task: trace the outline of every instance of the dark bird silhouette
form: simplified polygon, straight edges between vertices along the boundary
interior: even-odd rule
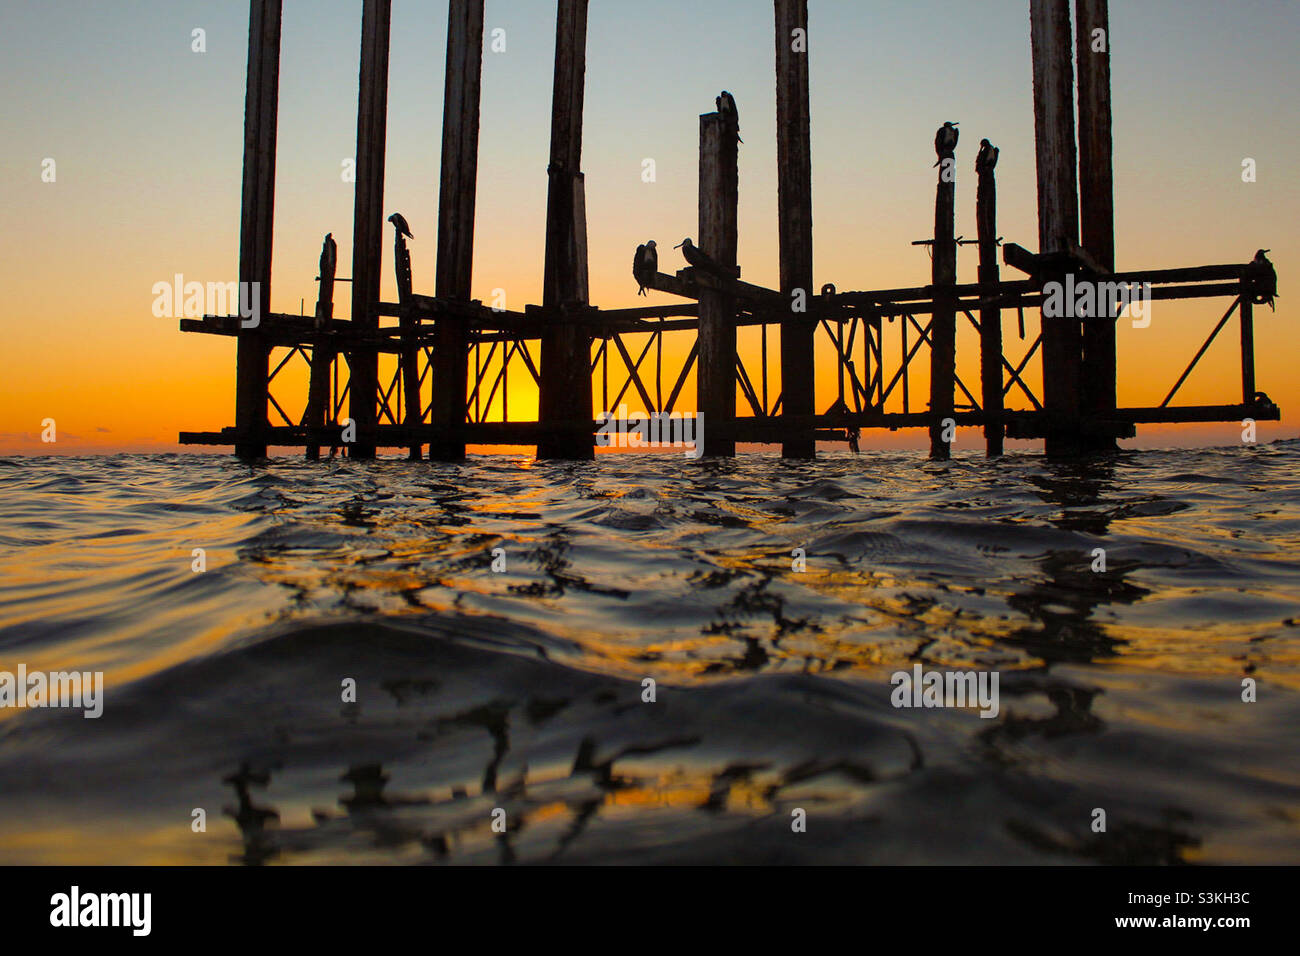
[[[999,149],[991,144],[988,139],[982,139],[980,143],[980,148],[976,160],[976,171],[993,170],[996,166],[999,154]]]
[[[946,122],[937,131],[935,137],[935,150],[939,160],[933,165],[937,167],[943,159],[952,157],[958,142],[959,132],[956,127],[960,124],[953,122]]]
[[[735,278],[734,274],[730,274],[706,253],[693,244],[689,236],[673,248],[682,248],[682,253],[689,265],[714,275],[726,278]]]
[[[720,114],[731,118],[735,124],[737,137],[737,141],[743,143],[743,139],[740,138],[739,131],[738,112],[734,98],[728,91],[723,90],[715,100],[717,111]]]
[[[404,217],[399,213],[393,213],[387,220],[395,226],[399,236],[405,236],[410,239],[414,238],[409,226]]]
[[[1268,304],[1271,310],[1275,311],[1275,304],[1277,280],[1275,268],[1267,256],[1268,249],[1261,249],[1256,252],[1251,264],[1259,269],[1262,277],[1257,281],[1255,293],[1250,300],[1255,304]]]
[[[646,289],[652,286],[658,271],[658,263],[656,245],[655,240],[650,240],[646,243],[638,246],[635,252],[632,273],[638,284],[640,295],[647,295]]]

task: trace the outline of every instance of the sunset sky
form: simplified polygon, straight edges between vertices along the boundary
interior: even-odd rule
[[[234,422],[234,340],[179,333],[177,319],[153,316],[154,283],[173,279],[225,282],[236,279],[248,4],[239,0],[49,0],[0,6],[0,77],[3,81],[0,225],[0,330],[4,335],[0,455],[177,449],[178,430],[214,430]],[[1299,4],[1288,0],[1142,0],[1111,3],[1117,265],[1126,270],[1247,261],[1258,247],[1267,247],[1281,277],[1278,311],[1256,308],[1257,382],[1283,409],[1283,422],[1260,424],[1260,441],[1297,435],[1297,385],[1292,270],[1299,259],[1300,187],[1292,164],[1300,149]],[[1028,4],[1024,0],[810,0],[815,282],[849,290],[926,284],[929,258],[910,242],[930,236],[933,222],[935,127],[959,120],[957,233],[975,237],[973,155],[982,136],[999,145],[999,232],[1009,241],[1037,247]],[[775,99],[771,0],[591,0],[584,141],[592,303],[606,308],[641,305],[628,265],[637,243],[656,238],[663,272],[682,267],[671,246],[696,231],[697,121],[723,87],[734,93],[740,111],[740,261],[746,281],[777,286]],[[272,309],[311,312],[321,238],[334,232],[342,277],[350,275],[353,187],[339,173],[355,149],[360,0],[284,0]],[[487,302],[502,288],[512,310],[541,299],[555,3],[544,0],[487,0],[486,31],[505,30],[506,51],[485,50],[473,294]],[[393,0],[385,209],[409,219],[416,290],[432,293],[447,0]],[[1149,329],[1119,327],[1120,404],[1157,405],[1229,304],[1219,299],[1156,304]],[[1238,332],[1234,319],[1179,394],[1179,404],[1240,401]],[[1241,426],[1140,427],[1138,443],[1234,443]],[[974,334],[958,337],[959,373],[973,390],[978,383]],[[817,402],[823,409],[834,393],[834,367],[823,350]],[[1010,313],[1004,325],[1012,361],[1036,334],[1037,315],[1022,346]],[[863,437],[865,446],[921,443],[919,433]],[[974,246],[960,250],[959,281],[975,281]],[[383,298],[396,299],[386,237]],[[913,409],[925,407],[923,367],[913,382]],[[888,378],[897,362],[896,330],[887,330]],[[39,441],[45,418],[57,421],[58,443]],[[1242,160],[1257,161],[1257,182],[1242,182]],[[191,52],[195,28],[206,30],[206,53]],[[643,159],[655,159],[656,182],[641,181]],[[56,181],[41,181],[46,158],[56,161]],[[511,411],[536,400],[521,393]],[[684,355],[684,336],[667,351]],[[650,303],[679,301],[653,292]]]

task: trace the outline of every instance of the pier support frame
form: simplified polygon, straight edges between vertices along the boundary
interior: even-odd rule
[[[270,315],[270,304],[278,107],[278,91],[281,25],[281,0],[251,0],[250,9],[245,116],[239,266],[240,289],[250,289],[249,302],[256,303],[258,317]],[[267,455],[269,345],[261,327],[241,328],[238,334],[236,368],[236,454],[243,459],[256,459]]]
[[[1256,385],[1255,380],[1253,320],[1253,305],[1250,293],[1243,289],[1239,307],[1243,404],[1248,405],[1255,404]]]
[[[337,260],[331,249],[332,237],[327,237],[322,250],[317,301],[314,314],[317,336],[312,346],[308,397],[305,424],[310,428],[321,429],[334,409],[329,408],[330,378],[336,356],[335,348],[325,342],[323,331],[332,323],[334,308],[334,293]],[[309,441],[304,452],[308,460],[318,460],[320,456],[320,444]]]
[[[575,317],[585,312],[589,301],[584,180],[580,170],[585,72],[587,0],[558,0],[557,20],[543,293],[543,308],[559,309]],[[548,326],[541,339],[539,417],[544,424],[557,426],[538,443],[538,458],[593,459],[594,441],[590,427],[574,428],[571,423],[592,421],[590,333],[565,317]]]
[[[812,190],[811,177],[807,0],[774,0],[775,30],[780,290],[792,310],[794,290],[803,290],[807,301],[813,298]],[[794,418],[814,415],[815,396],[814,355],[815,315],[791,312],[780,325],[781,354],[782,414]],[[784,439],[781,454],[787,458],[814,458],[816,445],[814,436]]]
[[[361,38],[354,211],[351,319],[363,333],[377,331],[382,247],[389,45],[392,0],[364,0]],[[361,460],[375,457],[378,419],[378,353],[373,347],[359,346],[350,355],[350,416],[356,424],[356,440],[350,453]]]
[[[1074,124],[1073,46],[1069,0],[1030,0],[1040,254],[1069,255],[1078,243],[1077,155]],[[1053,457],[1077,455],[1080,451],[1080,370],[1082,350],[1079,319],[1067,316],[1042,317],[1043,361],[1043,404],[1058,423],[1046,437],[1046,453]],[[1040,276],[1045,281],[1063,281],[1063,273]]]
[[[729,433],[736,414],[736,302],[733,295],[711,288],[700,291],[699,308],[697,380],[698,408],[703,417],[703,454],[710,456],[734,456],[736,443]],[[738,168],[737,124],[730,114],[711,113],[700,116],[699,199],[698,223],[701,248],[726,270],[735,269],[737,256]]]
[[[1080,230],[1083,247],[1099,265],[1110,271],[1115,270],[1110,55],[1108,0],[1075,0],[1076,59],[1078,75],[1078,129],[1080,208]],[[1081,391],[1082,407],[1090,417],[1105,419],[1112,417],[1116,407],[1116,317],[1108,312],[1085,319],[1083,325]],[[1084,449],[1091,452],[1115,451],[1118,445],[1113,437],[1090,434],[1083,439]]]
[[[404,411],[403,423],[413,430],[422,423],[422,405],[420,396],[418,358],[420,351],[416,341],[418,320],[412,312],[413,284],[410,252],[406,243],[406,237],[395,229],[393,250],[400,311],[399,321],[402,332],[402,345],[399,357]],[[422,459],[422,445],[417,441],[408,446],[408,459],[414,461]]]
[[[932,419],[929,429],[931,459],[945,460],[951,457],[951,443],[944,440],[945,426],[943,419],[951,420],[955,431],[954,413],[956,324],[955,298],[952,293],[956,280],[955,199],[955,158],[941,157],[938,167],[932,259],[932,283],[935,288],[935,308],[930,329],[931,355],[929,407]]]
[[[449,7],[445,77],[437,259],[435,293],[439,297],[469,301],[471,293],[480,108],[484,0],[451,0]],[[461,426],[466,418],[468,331],[463,318],[443,317],[435,326],[432,366],[432,424],[449,427]],[[429,452],[431,460],[454,461],[464,458],[466,443],[455,438],[431,443]]]
[[[981,388],[981,404],[985,418],[984,431],[987,457],[997,457],[1003,454],[1004,426],[1001,420],[1004,408],[1003,381],[1003,352],[1001,308],[989,299],[989,303],[982,306],[979,314]],[[978,280],[980,284],[996,284],[1001,281],[997,249],[997,205],[995,168],[977,168],[977,193],[976,210],[979,263]]]
[[[963,426],[985,426],[990,455],[999,452],[1002,439],[1046,439],[1049,456],[1103,449],[1142,423],[1280,420],[1280,409],[1255,388],[1253,304],[1272,301],[1277,278],[1267,261],[1115,273],[1107,0],[1074,0],[1079,44],[1073,49],[1069,0],[1030,0],[1041,253],[1008,243],[1004,260],[1029,278],[1007,282],[998,277],[994,181],[981,174],[977,204],[982,281],[958,286],[952,266],[952,181],[941,182],[937,194],[933,281],[923,287],[807,295],[809,315],[794,312],[790,291],[812,291],[806,0],[776,0],[782,292],[695,269],[654,277],[652,287],[702,304],[599,310],[588,305],[584,182],[580,168],[587,0],[559,0],[544,305],[513,313],[469,300],[483,1],[451,0],[438,265],[440,296],[415,294],[406,244],[397,242],[398,303],[379,301],[390,0],[365,0],[363,8],[351,321],[333,320],[334,281],[337,261],[330,241],[323,252],[316,316],[270,313],[270,294],[281,0],[251,0],[239,276],[256,298],[260,322],[247,328],[237,314],[181,318],[180,330],[237,338],[236,425],[216,432],[180,432],[180,443],[233,446],[244,459],[260,458],[269,446],[304,445],[310,458],[341,441],[338,414],[349,390],[360,441],[352,454],[370,458],[377,447],[418,449],[425,442],[449,444],[458,458],[465,444],[534,445],[555,457],[590,457],[591,337],[613,340],[629,370],[625,391],[634,385],[650,410],[670,411],[702,350],[701,397],[728,442],[782,443],[785,455],[811,454],[818,440],[854,442],[862,428],[934,427],[938,409]],[[1023,311],[1045,306],[1044,284],[1072,273],[1085,281],[1101,277],[1122,285],[1152,283],[1155,300],[1231,297],[1230,306],[1158,407],[1114,407],[1114,315],[1082,331],[1079,318],[1045,321],[1044,402],[1021,376],[1041,344],[1036,341],[1014,369],[1000,353],[1000,309]],[[508,420],[506,365],[499,372],[503,421],[461,420],[463,387],[446,388],[460,360],[456,346],[437,349],[453,371],[440,376],[444,413],[439,423],[424,419],[417,359],[458,329],[464,343],[513,345],[543,389],[542,421]],[[729,129],[703,124],[701,236],[720,263],[735,268],[735,152]],[[1171,405],[1179,389],[1237,309],[1241,309],[1241,404]],[[765,339],[761,399],[740,362],[731,367],[736,326],[782,328],[785,411],[778,417],[768,402]],[[949,316],[979,313],[982,400],[951,374],[969,405],[956,405],[947,370]],[[811,387],[813,330],[820,320],[838,349],[840,400],[825,414],[796,414],[798,405],[816,399]],[[267,388],[286,363],[310,349],[312,370],[305,410],[293,417]],[[659,388],[664,332],[694,330],[701,333],[665,403]],[[904,323],[901,367],[886,387],[878,331],[884,317],[906,319],[923,339],[909,350]],[[932,408],[909,410],[907,367],[918,346],[932,344]],[[406,416],[383,407],[392,422],[380,425],[379,354],[399,356]],[[851,354],[859,323],[870,329],[863,359],[878,365],[865,387],[858,383]],[[651,340],[634,364],[618,336],[650,331]],[[655,400],[641,378],[641,361],[657,343]],[[524,343],[540,339],[550,358],[540,376]],[[1079,58],[1079,142],[1075,147],[1073,51]],[[1001,396],[1017,385],[1034,408],[1007,408]],[[883,403],[901,377],[903,411],[887,413]],[[352,387],[339,392],[339,356],[348,355]],[[735,418],[737,386],[755,414]],[[845,404],[844,371],[854,383],[855,410]],[[289,350],[268,376],[271,349]],[[401,318],[400,328],[378,326],[384,316]],[[285,419],[282,426],[267,421],[270,405]],[[1010,378],[1001,390],[995,354]],[[915,321],[929,313],[934,335]]]

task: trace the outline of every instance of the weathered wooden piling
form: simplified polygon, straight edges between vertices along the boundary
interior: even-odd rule
[[[1075,0],[1080,208],[1081,243],[1090,256],[1108,271],[1115,269],[1110,54],[1108,0]],[[1098,315],[1084,319],[1082,336],[1081,403],[1086,414],[1104,419],[1112,416],[1116,407],[1116,320],[1108,308],[1104,313],[1098,296]],[[1091,434],[1083,442],[1088,451],[1103,452],[1117,448],[1114,437]]]
[[[538,445],[539,458],[586,459],[593,457],[590,333],[572,319],[584,313],[589,302],[587,262],[585,200],[581,156],[587,14],[587,0],[558,0],[547,213],[547,226],[542,306],[553,311],[541,340],[539,400],[540,421],[552,427]]]
[[[698,319],[697,406],[703,417],[703,455],[730,456],[735,454],[735,442],[730,433],[736,410],[736,305],[734,296],[720,289],[709,288],[700,290]],[[737,256],[738,167],[737,124],[732,114],[709,113],[700,116],[699,192],[698,224],[701,248],[723,269],[735,269]]]
[[[986,296],[979,313],[981,392],[981,405],[985,416],[984,433],[988,458],[1003,454],[1004,427],[1001,420],[1004,407],[1003,384],[1003,352],[1001,310],[993,296]],[[980,284],[997,284],[1000,280],[997,245],[996,178],[994,166],[977,164],[977,189],[976,212],[979,261],[978,280]]]
[[[1242,401],[1244,405],[1255,405],[1256,384],[1255,379],[1253,326],[1253,304],[1249,294],[1243,294],[1240,300],[1239,309],[1241,352],[1241,364],[1243,397]]]
[[[1030,0],[1040,255],[1067,254],[1078,245],[1078,199],[1074,112],[1073,48],[1069,0]],[[1053,421],[1046,437],[1046,451],[1049,456],[1067,456],[1079,453],[1081,336],[1078,317],[1042,315],[1043,362],[1043,404]],[[1064,270],[1056,270],[1039,277],[1047,281],[1063,281]]]
[[[811,175],[807,0],[774,0],[775,22],[777,139],[780,288],[792,310],[781,322],[781,413],[790,418],[815,414],[814,347],[815,317],[808,312],[793,312],[793,291],[802,289],[806,300],[813,296],[812,193]],[[814,458],[816,440],[810,435],[783,438],[782,453],[785,458]]]
[[[418,321],[411,308],[413,293],[411,259],[405,236],[395,229],[394,246],[394,260],[400,312],[399,322],[402,331],[399,361],[403,390],[404,424],[413,428],[422,422],[422,408],[418,362],[419,350],[416,339]],[[421,460],[422,444],[415,442],[408,446],[408,456],[410,460]]]
[[[471,293],[479,132],[484,0],[452,0],[449,6],[445,76],[437,258],[435,294],[439,297],[469,301]],[[467,359],[468,328],[463,317],[443,316],[436,321],[432,359],[432,424],[445,427],[460,427],[466,419]],[[431,443],[429,452],[431,460],[454,461],[465,457],[465,441],[445,438]]]
[[[327,236],[323,244],[320,266],[318,297],[314,312],[317,335],[312,347],[307,407],[304,424],[311,428],[322,428],[325,424],[329,413],[330,378],[336,356],[334,348],[326,342],[324,331],[332,322],[334,305],[333,300],[337,262],[335,247],[331,236]],[[310,460],[320,459],[320,444],[310,441],[306,446],[306,457]]]
[[[279,68],[282,0],[250,0],[239,266],[240,290],[249,289],[247,301],[256,308],[259,319],[270,314],[270,303],[277,134]],[[238,334],[236,366],[236,453],[246,460],[265,456],[267,450],[268,370],[270,348],[259,320],[258,326],[241,327]]]
[[[351,320],[362,333],[377,331],[382,247],[389,43],[392,0],[364,0],[362,24],[355,172]],[[350,416],[356,425],[356,440],[349,453],[358,459],[374,458],[376,451],[378,415],[378,352],[372,345],[360,344],[350,352]]]
[[[930,389],[930,458],[943,460],[951,456],[951,439],[955,431],[954,406],[955,381],[956,311],[952,289],[956,282],[955,195],[956,164],[953,157],[941,156],[938,165],[932,257],[932,283],[934,287],[935,307],[929,333],[931,348]]]

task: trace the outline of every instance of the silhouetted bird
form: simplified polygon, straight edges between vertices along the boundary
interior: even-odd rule
[[[1275,310],[1275,304],[1277,280],[1275,268],[1267,256],[1268,249],[1261,249],[1256,252],[1251,264],[1261,269],[1265,277],[1260,282],[1256,294],[1252,296],[1252,303],[1257,304],[1268,304],[1271,310]]]
[[[394,225],[397,231],[398,235],[403,235],[409,238],[414,239],[413,235],[405,218],[399,213],[393,213],[387,220]]]
[[[980,148],[977,155],[975,168],[977,172],[985,170],[991,170],[995,168],[999,154],[999,149],[991,144],[988,139],[982,139],[980,143]]]
[[[938,158],[934,166],[938,166],[943,159],[952,157],[958,142],[959,132],[956,128],[959,124],[954,122],[946,122],[937,131],[935,137],[935,148]]]
[[[738,112],[734,98],[728,91],[723,90],[715,100],[717,111],[721,115],[731,117],[735,123],[738,142],[743,142],[739,135]]]
[[[646,288],[652,287],[658,271],[658,265],[656,243],[653,239],[646,243],[638,246],[635,253],[632,273],[638,284],[640,295],[647,295]]]
[[[683,256],[691,266],[714,275],[729,278],[735,278],[734,274],[730,274],[708,255],[693,244],[689,236],[673,248],[681,248]]]

